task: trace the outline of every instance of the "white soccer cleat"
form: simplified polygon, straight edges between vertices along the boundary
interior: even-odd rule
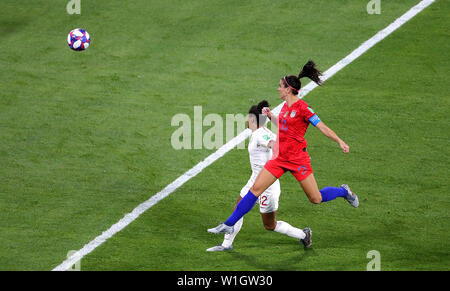
[[[229,234],[233,232],[234,228],[234,226],[228,226],[223,223],[222,223],[217,226],[217,227],[209,229],[208,228],[208,232],[215,234],[223,233],[225,234]]]
[[[347,195],[344,199],[348,201],[350,204],[351,205],[356,208],[359,206],[359,201],[357,195],[352,192],[347,184],[344,184],[340,186],[347,190]]]
[[[225,247],[221,245],[218,245],[207,249],[206,251],[209,252],[217,252],[230,251],[234,248],[232,246],[228,247]]]

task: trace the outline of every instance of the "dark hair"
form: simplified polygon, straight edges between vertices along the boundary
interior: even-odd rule
[[[270,106],[268,102],[269,101],[264,100],[262,101],[256,105],[251,106],[248,113],[253,115],[256,119],[257,121],[258,127],[262,126],[266,122],[266,118],[263,114],[262,116],[262,110],[264,107],[268,107]]]
[[[298,94],[298,92],[301,88],[301,83],[300,79],[304,77],[307,77],[316,83],[316,84],[320,85],[323,83],[320,79],[320,75],[322,75],[321,71],[320,71],[316,68],[316,64],[311,60],[309,60],[303,67],[298,76],[293,75],[289,75],[284,77],[283,80],[285,84],[285,87],[291,87],[292,89],[292,93],[294,94]]]

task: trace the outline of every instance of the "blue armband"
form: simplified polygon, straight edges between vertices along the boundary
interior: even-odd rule
[[[309,117],[309,122],[314,126],[315,126],[321,121],[319,117],[318,118],[317,114],[314,114],[310,119]]]

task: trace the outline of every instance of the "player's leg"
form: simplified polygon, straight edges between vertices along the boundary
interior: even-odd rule
[[[278,208],[279,200],[281,190],[279,181],[277,181],[269,187],[259,198],[259,202],[261,215],[264,227],[268,230],[277,232],[288,236],[294,238],[299,239],[302,243],[306,245],[303,240],[308,236],[304,231],[293,226],[286,222],[276,219],[277,212]],[[310,244],[310,235],[309,237],[309,246]]]
[[[316,181],[312,172],[308,177],[299,181],[300,185],[310,201],[315,204],[331,201],[339,197],[346,199],[352,206],[357,207],[359,205],[357,196],[351,192],[347,185],[343,185],[340,187],[325,187],[319,191]]]
[[[264,192],[259,196],[259,207],[263,224],[265,229],[270,231],[274,231],[276,227],[277,223],[276,216],[278,208],[279,202],[279,198],[281,193],[281,189],[279,180],[277,180]]]
[[[286,235],[293,238],[300,239],[304,239],[306,235],[305,234],[302,230],[294,227],[288,223],[280,220],[277,220],[276,217],[277,211],[273,212],[267,213],[261,213],[263,224],[266,230],[273,231]]]
[[[224,224],[230,226],[234,225],[237,221],[252,209],[259,196],[271,185],[278,179],[264,167],[260,172],[256,178],[255,182],[248,192],[237,205],[234,211]]]
[[[311,236],[312,232],[310,228],[304,228],[303,230],[295,227],[286,222],[280,220],[276,220],[276,212],[271,213],[262,214],[263,220],[264,225],[267,230],[272,230],[278,233],[286,235],[293,238],[297,239],[308,249],[311,245]]]
[[[239,232],[242,227],[244,218],[242,217],[241,219],[237,221],[233,228],[233,231],[230,233],[226,233],[224,236],[224,241],[220,245],[207,249],[206,251],[210,252],[219,251],[225,251],[232,250],[232,245],[234,241],[235,238]],[[235,205],[235,209],[237,205],[240,201],[242,199],[241,194],[238,198]],[[241,192],[250,187],[250,184],[248,187],[244,187],[241,191]]]
[[[233,230],[231,233],[227,233],[224,235],[224,239],[222,243],[222,244],[209,248],[206,250],[207,252],[228,251],[233,249],[232,245],[234,241],[235,238],[239,232],[242,227],[244,218],[242,217],[241,219],[237,221],[233,228]],[[235,208],[242,198],[240,194],[237,200],[236,205],[235,203]],[[243,190],[247,187],[245,187],[241,190]],[[248,185],[247,190],[249,186]]]
[[[319,190],[318,186],[313,174],[311,173],[308,177],[299,181],[300,184],[303,190],[307,196],[310,202],[314,204],[320,204],[322,201],[322,195]]]
[[[262,219],[263,225],[266,230],[273,231],[275,230],[277,222],[276,219],[276,215],[277,211],[273,212],[267,213],[261,213],[261,217]]]
[[[267,188],[277,180],[277,178],[267,170],[263,168],[258,175],[255,182],[246,195],[242,198],[229,218],[223,223],[214,228],[208,229],[208,232],[216,234],[221,233],[228,233],[228,234],[233,232],[233,226],[247,213],[252,209],[260,194],[264,192]],[[253,188],[256,194],[251,193]]]
[[[248,192],[238,204],[234,211],[231,215],[225,222],[214,228],[208,229],[208,232],[216,234],[219,233],[231,233],[233,230],[232,226],[242,217],[252,209],[260,194],[262,193],[271,185],[284,174],[285,170],[280,164],[278,160],[269,160],[265,165],[256,178],[255,182]],[[255,190],[255,194],[251,192]]]
[[[243,217],[237,221],[233,228],[233,232],[229,234],[225,234],[223,243],[221,244],[226,248],[231,248],[234,240],[237,235],[242,227],[244,218]],[[236,209],[237,206],[242,199],[242,198],[240,195],[238,198],[234,209]]]
[[[253,185],[250,189],[251,193],[255,196],[258,197],[267,189],[278,179],[275,175],[270,172],[265,168],[263,168],[258,175]]]

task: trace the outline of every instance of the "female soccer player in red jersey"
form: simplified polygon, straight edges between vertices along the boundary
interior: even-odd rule
[[[300,78],[307,77],[319,85],[321,84],[320,73],[313,61],[309,61],[303,68],[298,76],[291,75],[283,77],[280,81],[278,90],[281,98],[285,103],[278,116],[273,115],[269,108],[265,108],[263,113],[269,117],[273,123],[278,126],[278,136],[272,159],[268,161],[260,172],[249,191],[239,203],[230,217],[225,222],[214,228],[207,230],[212,233],[232,233],[234,223],[251,210],[256,201],[261,194],[287,171],[291,172],[297,180],[310,201],[315,204],[333,200],[341,196],[354,207],[359,207],[358,198],[345,183],[340,187],[325,187],[319,191],[311,166],[310,158],[307,152],[307,143],[304,137],[309,124],[313,125],[327,137],[338,143],[344,153],[349,153],[349,146],[324,124],[313,110],[308,106],[306,102],[298,98],[298,93],[301,87]],[[306,248],[311,246],[311,231],[308,227],[305,239],[300,240]]]

